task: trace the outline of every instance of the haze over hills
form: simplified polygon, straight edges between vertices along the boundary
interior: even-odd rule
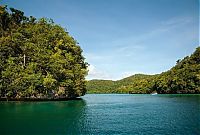
[[[107,80],[92,80],[87,82],[87,89],[88,93],[150,93],[154,91],[156,91],[159,93],[200,93],[200,47],[198,47],[194,53],[190,56],[188,56],[181,60],[177,60],[177,61],[176,65],[169,70],[160,74],[153,75],[137,74],[131,76],[117,81]]]

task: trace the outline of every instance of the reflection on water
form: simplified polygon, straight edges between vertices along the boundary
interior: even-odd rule
[[[82,100],[65,101],[49,102],[1,102],[0,105],[0,119],[1,117],[0,126],[0,133],[5,135],[8,134],[21,134],[19,135],[41,134],[45,135],[46,134],[56,134],[54,135],[63,134],[79,134],[84,124],[84,111],[86,104],[85,100],[80,99]]]
[[[85,135],[91,134],[98,135],[116,134],[121,135],[144,134],[146,135],[153,134],[187,134],[185,135],[193,134],[197,135],[200,134],[200,95],[157,95],[155,96],[149,95],[107,94],[90,94],[83,96],[81,100],[49,102],[0,102],[0,135],[11,135],[15,134],[24,135]]]

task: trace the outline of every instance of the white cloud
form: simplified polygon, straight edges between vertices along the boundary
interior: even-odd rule
[[[89,73],[88,71],[88,76],[86,78],[87,80],[96,79],[102,79],[107,80],[105,79],[109,80],[113,78],[109,75],[109,74],[104,71],[102,71],[98,69],[93,65],[91,65],[88,67]]]
[[[103,71],[102,71],[98,69],[93,65],[90,65],[88,69],[89,71],[88,76],[85,78],[88,80],[96,79],[109,80],[114,80],[114,81],[122,79],[136,74],[147,74],[149,73],[145,73],[140,71],[128,71],[121,73],[117,74],[113,74]]]

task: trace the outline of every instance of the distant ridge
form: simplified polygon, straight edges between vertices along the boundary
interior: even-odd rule
[[[181,60],[177,60],[177,61],[176,65],[169,70],[160,74],[152,75],[140,74],[136,74],[117,81],[107,80],[91,80],[87,82],[87,89],[88,93],[132,93],[139,94],[146,93],[148,94],[154,91],[156,91],[161,94],[170,93],[176,94],[187,93],[200,93],[200,47],[197,47],[195,51],[191,56],[187,56]]]

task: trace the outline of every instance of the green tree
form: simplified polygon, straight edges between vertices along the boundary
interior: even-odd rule
[[[42,97],[40,96],[46,97],[52,95],[52,91],[55,95],[61,87],[65,90],[65,97],[75,97],[83,95],[86,93],[85,78],[87,74],[87,67],[88,65],[82,55],[82,50],[75,39],[70,36],[66,30],[60,26],[55,24],[51,19],[42,18],[38,20],[33,17],[26,17],[23,12],[13,8],[10,8],[10,12],[8,11],[6,6],[0,6],[0,20],[1,24],[0,29],[1,29],[0,46],[0,59],[1,57],[0,66],[0,91],[1,97],[5,97],[5,96],[14,98],[17,97]]]

